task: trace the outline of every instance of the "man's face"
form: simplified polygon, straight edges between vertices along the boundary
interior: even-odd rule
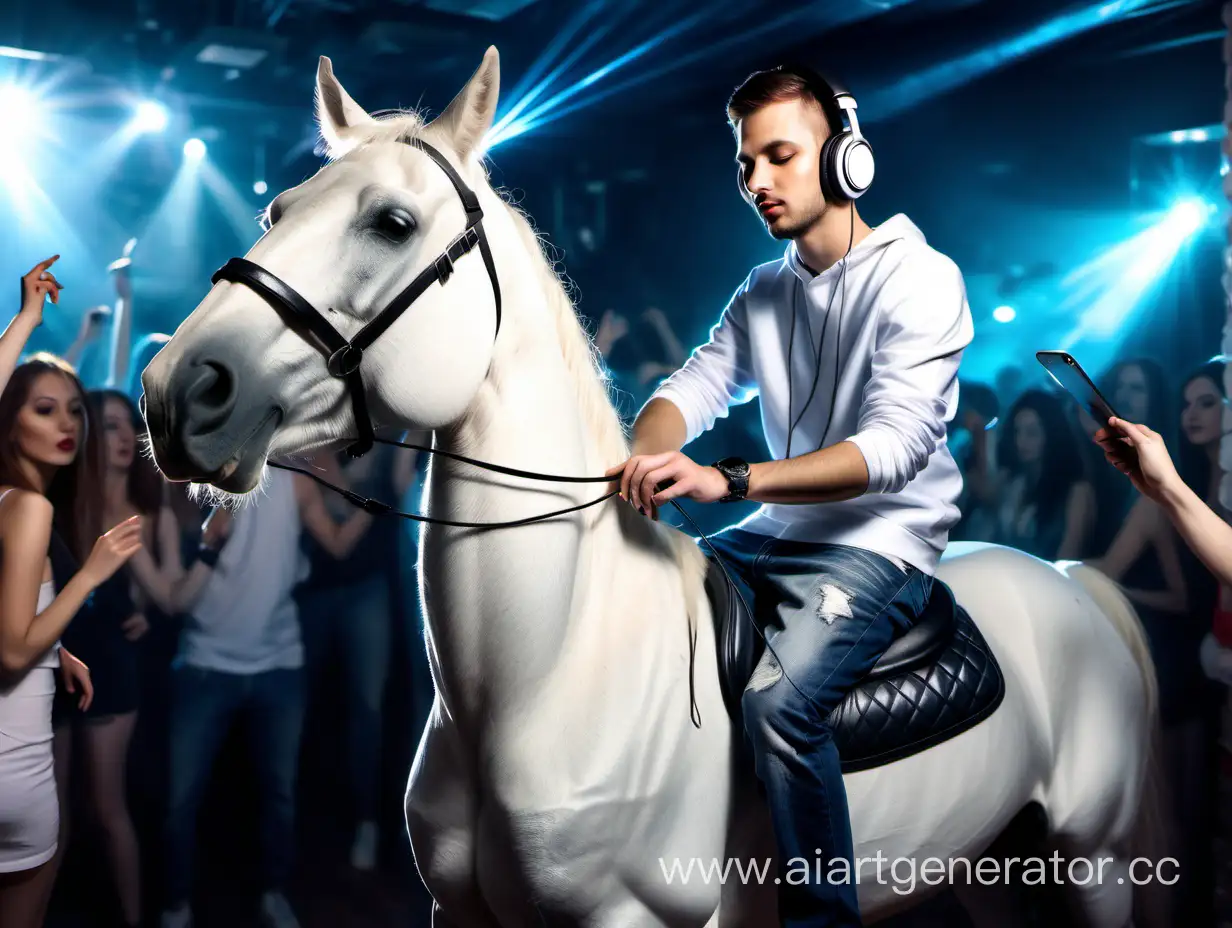
[[[741,193],[757,211],[772,236],[779,240],[793,239],[807,232],[824,212],[826,205],[820,187],[819,157],[822,146],[829,133],[820,107],[812,101],[795,99],[766,105],[736,124],[737,156]]]

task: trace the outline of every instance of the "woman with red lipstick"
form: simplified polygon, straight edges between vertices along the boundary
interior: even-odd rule
[[[70,691],[83,686],[82,706],[89,705],[89,673],[57,645],[61,634],[95,588],[109,578],[140,546],[140,520],[132,519],[95,540],[95,437],[90,429],[84,390],[69,365],[51,356],[38,356],[20,366],[16,362],[32,330],[41,323],[45,297],[57,303],[60,286],[49,270],[54,258],[41,262],[22,278],[22,308],[0,339],[0,569],[0,923],[7,928],[36,928],[41,925],[55,874],[59,812],[53,770],[51,709],[55,690],[54,669],[60,665]]]

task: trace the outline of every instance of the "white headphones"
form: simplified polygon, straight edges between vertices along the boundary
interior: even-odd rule
[[[872,148],[861,132],[856,114],[857,102],[850,92],[812,68],[800,65],[788,65],[779,69],[802,78],[822,106],[831,134],[824,144],[820,156],[820,186],[826,199],[835,202],[852,201],[863,195],[870,187],[875,174],[875,162]]]

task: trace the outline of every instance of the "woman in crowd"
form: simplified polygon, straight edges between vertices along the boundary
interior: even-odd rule
[[[1227,579],[1217,542],[1227,539],[1228,528],[1214,511],[1222,509],[1217,498],[1221,474],[1218,459],[1224,401],[1223,364],[1212,361],[1193,372],[1182,386],[1181,436],[1178,447],[1179,468],[1172,465],[1163,438],[1146,427],[1115,420],[1095,435],[1107,455],[1156,506],[1159,517],[1169,519],[1189,546],[1182,561],[1185,608],[1164,627],[1154,627],[1144,615],[1160,682],[1161,717],[1165,730],[1165,757],[1172,786],[1179,837],[1182,875],[1180,913],[1185,924],[1208,923],[1213,899],[1213,874],[1210,860],[1215,808],[1214,730],[1217,718],[1217,698],[1203,673],[1201,654],[1216,611],[1220,579]]]
[[[70,690],[84,689],[81,707],[88,707],[91,692],[88,670],[58,646],[58,639],[91,592],[113,575],[141,544],[139,519],[130,519],[96,540],[92,506],[98,498],[93,482],[97,436],[90,429],[85,393],[68,364],[45,355],[17,366],[17,360],[31,332],[41,321],[45,297],[57,303],[60,286],[49,270],[55,258],[40,263],[22,278],[22,308],[0,340],[0,541],[0,831],[0,923],[7,928],[41,927],[54,876],[59,813],[53,769],[51,708],[55,691],[54,670],[59,664]],[[81,563],[73,576],[53,575],[49,553],[57,544],[68,550],[58,563]]]
[[[982,503],[998,503],[995,541],[1048,560],[1077,559],[1087,553],[1095,519],[1094,492],[1084,476],[1082,460],[1072,441],[1061,402],[1051,394],[1034,388],[1023,393],[1011,407],[997,452],[999,472],[995,479],[978,483]]]
[[[100,828],[124,924],[139,925],[141,898],[139,847],[127,800],[127,761],[137,718],[141,679],[139,643],[150,627],[147,613],[152,608],[170,610],[171,589],[183,573],[179,552],[179,530],[169,508],[163,505],[163,483],[154,467],[138,453],[138,439],[145,426],[135,405],[119,390],[91,391],[88,398],[93,421],[102,427],[102,527],[109,528],[135,516],[142,516],[144,549],[96,591],[89,605],[64,633],[64,642],[90,667],[98,695],[77,725],[58,725],[56,732],[57,781],[61,798],[61,846],[67,843],[71,746],[74,742],[85,751],[89,804]]]

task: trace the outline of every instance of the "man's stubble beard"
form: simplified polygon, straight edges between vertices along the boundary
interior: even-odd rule
[[[812,207],[808,215],[804,218],[788,224],[772,227],[768,226],[768,230],[773,238],[777,240],[794,240],[806,234],[820,221],[825,210],[825,203],[822,201]]]

